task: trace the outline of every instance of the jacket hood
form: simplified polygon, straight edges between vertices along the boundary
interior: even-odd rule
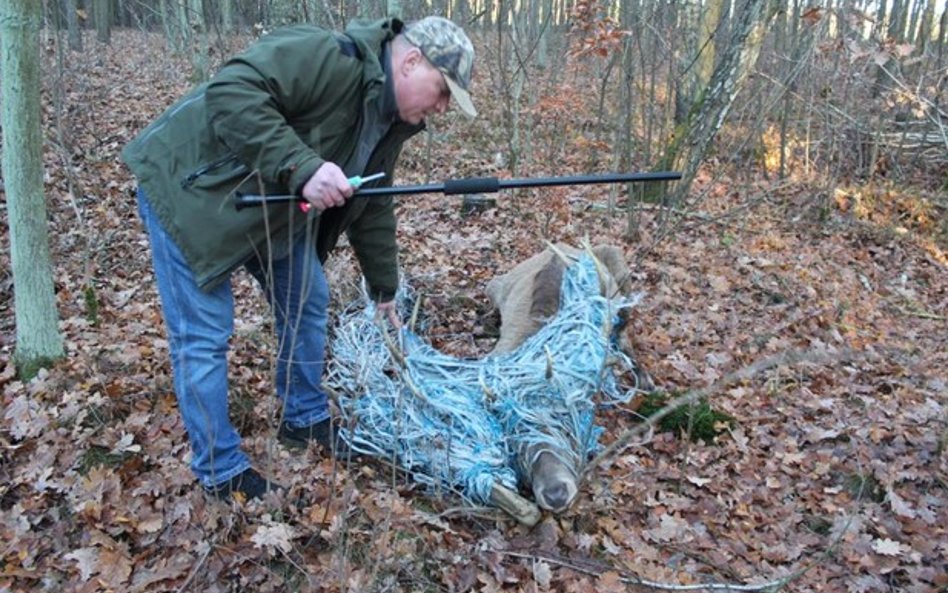
[[[381,54],[380,49],[402,31],[404,24],[398,19],[392,18],[390,19],[368,20],[355,19],[347,26],[345,33],[355,44],[365,64],[364,73],[365,82],[383,79],[384,75],[384,70],[380,62]],[[365,59],[369,56],[373,56],[377,59]]]

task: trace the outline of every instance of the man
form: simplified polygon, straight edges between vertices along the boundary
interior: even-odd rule
[[[371,296],[394,322],[394,296],[398,285],[394,211],[392,198],[351,198],[355,189],[348,178],[383,172],[389,185],[403,142],[423,129],[426,116],[446,111],[451,96],[468,116],[477,115],[468,93],[474,54],[470,40],[456,24],[435,16],[406,25],[395,19],[355,23],[342,34],[308,26],[291,26],[266,36],[224,65],[211,82],[201,85],[171,107],[126,147],[122,156],[139,180],[138,208],[150,238],[156,278],[168,332],[176,397],[191,443],[193,471],[206,491],[225,499],[237,492],[254,499],[275,486],[254,470],[228,417],[227,350],[233,327],[232,272],[243,266],[259,281],[273,310],[278,343],[276,390],[284,405],[279,437],[289,445],[304,446],[317,441],[327,452],[336,446],[326,395],[319,384],[323,370],[329,294],[322,264],[344,231],[357,257]],[[301,195],[312,208],[287,203],[237,211],[233,204],[237,193]]]

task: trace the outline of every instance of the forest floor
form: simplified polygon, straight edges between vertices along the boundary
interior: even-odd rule
[[[944,198],[882,184],[823,194],[807,185],[703,176],[695,187],[705,195],[667,236],[657,241],[659,209],[642,208],[637,242],[625,242],[626,215],[608,213],[606,188],[588,187],[498,195],[496,208],[462,217],[458,201],[438,196],[404,198],[399,205],[403,274],[425,298],[432,344],[451,355],[480,356],[491,348],[496,322],[484,293],[486,282],[554,241],[612,243],[627,250],[635,290],[643,294],[627,330],[636,355],[663,392],[708,389],[711,406],[734,417],[733,423],[708,442],[670,431],[630,444],[592,470],[572,508],[528,530],[495,511],[464,509],[458,497],[428,493],[373,461],[336,465],[313,452],[292,453],[277,443],[271,367],[273,352],[265,303],[246,277],[237,276],[237,321],[231,356],[232,414],[261,470],[289,487],[287,494],[244,505],[211,501],[196,485],[187,466],[188,444],[172,390],[168,354],[147,243],[135,211],[134,182],[118,158],[124,143],[187,88],[183,66],[160,50],[159,40],[119,32],[110,47],[70,56],[69,72],[60,79],[50,55],[43,106],[47,127],[46,186],[57,297],[68,358],[26,384],[16,378],[11,361],[15,332],[6,216],[0,258],[0,591],[502,591],[613,592],[645,589],[640,578],[680,590],[702,583],[742,590],[863,592],[948,590],[948,270]],[[484,94],[481,120],[470,124],[450,114],[432,123],[436,133],[406,151],[396,184],[498,174],[487,138],[500,115]],[[337,304],[355,295],[356,266],[345,246],[327,265]],[[600,413],[605,445],[637,423],[633,404]],[[766,369],[732,381],[733,373],[769,361]],[[65,106],[58,127],[54,88],[59,87]],[[526,170],[519,175],[586,172]]]

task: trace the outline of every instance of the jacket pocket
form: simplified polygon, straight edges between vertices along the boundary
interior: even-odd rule
[[[221,158],[202,165],[181,179],[181,189],[188,189],[192,187],[211,188],[227,182],[232,182],[249,173],[249,167],[239,162],[235,155],[228,155]]]

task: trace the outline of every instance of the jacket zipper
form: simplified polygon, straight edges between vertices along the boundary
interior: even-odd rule
[[[201,167],[189,174],[180,182],[183,189],[189,188],[200,177],[229,163],[237,160],[236,155],[230,155],[212,162]]]

